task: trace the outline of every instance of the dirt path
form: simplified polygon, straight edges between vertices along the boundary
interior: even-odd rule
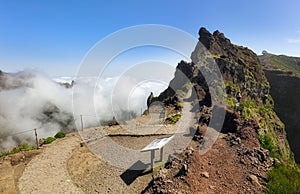
[[[141,193],[148,185],[152,179],[152,175],[156,173],[147,173],[130,171],[128,167],[139,162],[149,166],[150,160],[150,153],[139,151],[159,136],[138,136],[134,137],[126,136],[118,136],[108,137],[101,134],[101,128],[92,128],[84,130],[81,134],[88,147],[84,146],[75,150],[68,162],[68,170],[73,181],[86,193],[134,193]],[[153,125],[140,125],[114,126],[103,129],[110,134],[168,134],[167,136],[176,134],[176,141],[170,142],[164,147],[164,160],[168,159],[171,153],[179,153],[190,143],[191,139],[189,135],[191,126],[195,123],[194,113],[191,111],[193,107],[191,102],[187,101],[183,101],[182,118],[174,125],[166,125],[161,127],[157,124]],[[191,90],[186,94],[188,99],[191,94]],[[130,152],[125,149],[121,151],[120,150],[124,148],[130,148]],[[113,147],[109,140],[115,143]],[[120,168],[121,162],[124,166]],[[161,165],[166,161],[160,163]],[[157,131],[155,128],[159,128]]]
[[[71,133],[68,137],[62,139],[58,139],[50,145],[44,149],[43,153],[42,153],[31,160],[18,182],[18,186],[20,193],[50,193],[84,193],[75,185],[74,185],[69,176],[66,166],[67,161],[72,154],[72,151],[78,146],[80,141],[79,137]]]
[[[84,140],[90,140],[91,138],[97,140],[88,143],[94,153],[90,152],[85,146],[80,148],[79,145],[80,139],[78,135],[71,134],[67,137],[56,141],[44,149],[42,153],[31,160],[18,182],[18,186],[20,193],[112,193],[140,193],[148,184],[152,178],[152,173],[138,175],[133,171],[128,170],[114,166],[98,158],[95,153],[98,149],[103,150],[105,154],[112,155],[120,152],[110,151],[112,148],[107,148],[108,143],[106,142],[109,138],[104,136],[95,129],[85,130],[81,134]],[[184,102],[183,103],[182,117],[179,122],[175,125],[163,127],[161,130],[180,134],[182,137],[173,142],[169,146],[165,146],[166,153],[172,153],[172,150],[182,142],[190,139],[190,137],[181,135],[189,131],[190,124],[194,121],[193,114],[189,111],[192,109],[191,102]],[[135,158],[127,156],[128,161],[130,159],[135,162],[139,161],[147,165],[150,161],[150,157],[149,153],[142,153],[139,151],[157,137],[155,136],[139,137],[112,137],[111,139],[119,145],[128,147],[132,149],[137,149],[138,155],[141,160],[135,160]],[[146,127],[141,125],[138,129],[143,129],[142,132],[153,133],[153,128],[158,126]],[[134,163],[130,162],[128,164],[132,165]],[[189,91],[188,96],[191,96]],[[164,158],[167,158],[167,154]]]
[[[68,170],[73,181],[86,193],[98,193],[103,194],[107,193],[118,194],[131,194],[140,193],[148,184],[152,179],[152,174],[150,173],[139,175],[140,172],[131,171],[124,175],[125,170],[111,165],[104,161],[99,159],[94,154],[90,152],[86,146],[79,148],[75,150],[72,156],[68,162]]]

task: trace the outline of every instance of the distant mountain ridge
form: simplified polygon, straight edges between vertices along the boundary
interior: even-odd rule
[[[269,70],[278,71],[287,75],[292,76],[300,77],[300,57],[294,57],[283,55],[277,55],[269,53],[265,51],[263,51],[263,55],[260,55],[259,58],[263,66],[264,70]]]

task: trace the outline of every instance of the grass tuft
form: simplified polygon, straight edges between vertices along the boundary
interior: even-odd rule
[[[289,165],[279,165],[274,167],[273,167],[269,173],[267,174],[268,178],[269,181],[267,185],[267,189],[266,193],[275,194],[279,194],[286,193],[293,194],[300,193],[300,169],[297,167]]]
[[[21,152],[26,151],[34,150],[36,148],[32,146],[31,146],[27,143],[24,143],[20,144],[21,145],[15,147],[11,150],[9,151],[5,151],[0,153],[0,157],[14,154]]]

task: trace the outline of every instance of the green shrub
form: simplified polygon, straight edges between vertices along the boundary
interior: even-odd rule
[[[300,193],[300,172],[299,168],[289,165],[279,165],[281,166],[276,166],[271,169],[267,175],[269,180],[267,186],[267,193],[277,194],[286,193],[291,193],[291,194],[295,193]]]
[[[66,134],[67,133],[63,132],[59,131],[61,132],[55,133],[57,134],[53,137],[58,138],[62,138],[66,136]]]
[[[165,119],[169,122],[167,123],[173,124],[177,123],[177,122],[181,117],[181,115],[180,114],[176,114],[176,115],[171,116]]]
[[[232,98],[227,98],[225,99],[226,105],[232,109],[235,109],[235,98],[231,97]]]
[[[271,153],[273,151],[274,147],[271,136],[269,135],[259,135],[259,140],[261,145],[264,149],[268,149]]]
[[[44,140],[44,144],[49,144],[56,140],[56,138],[52,137],[48,137],[43,139]]]
[[[177,106],[178,109],[182,109],[183,105],[180,101],[179,103],[178,101]]]
[[[23,143],[18,146],[21,152],[22,151],[28,151],[33,150],[36,148],[32,146],[31,146],[27,143]]]
[[[234,84],[230,81],[225,81],[225,87],[226,89],[230,89],[231,91],[231,92],[229,96],[230,97],[235,97],[236,94],[238,94],[236,93],[240,91],[239,86],[236,84]]]
[[[260,134],[259,136],[259,140],[261,147],[270,151],[270,157],[275,158],[279,158],[278,151],[278,147],[274,144],[272,136],[269,134],[265,135],[267,134]]]

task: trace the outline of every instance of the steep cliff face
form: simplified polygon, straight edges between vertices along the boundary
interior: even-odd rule
[[[280,119],[285,123],[287,135],[291,148],[295,155],[295,159],[297,163],[300,163],[300,146],[299,142],[300,136],[300,122],[299,118],[300,112],[300,106],[299,102],[300,96],[300,58],[281,55],[277,56],[266,52],[259,57],[263,66],[266,75],[270,84],[270,92],[275,102],[274,108]]]
[[[198,98],[199,110],[200,117],[198,130],[191,145],[179,158],[167,164],[167,170],[161,170],[144,193],[172,193],[176,192],[187,193],[214,193],[229,190],[233,193],[262,192],[268,188],[272,193],[272,179],[268,177],[268,171],[278,164],[295,166],[286,137],[284,126],[273,110],[274,102],[270,94],[270,86],[264,73],[260,62],[256,54],[247,48],[235,45],[220,32],[216,31],[212,34],[202,27],[199,31],[199,41],[191,56],[192,62],[181,61],[178,65],[174,78],[167,89],[154,99],[165,102],[178,96],[178,90],[187,92],[187,83],[191,83]],[[214,83],[216,76],[212,70],[212,63],[216,63],[221,72],[223,78],[225,91],[226,113],[224,123],[219,137],[212,148],[205,155],[199,155],[208,124],[211,118],[211,110],[217,107],[222,108],[222,103],[215,100],[215,96],[222,96],[220,85]],[[182,72],[185,76],[179,76]],[[208,78],[209,73],[213,74]]]
[[[273,97],[275,102],[274,109],[280,118],[284,122],[286,129],[287,135],[289,143],[290,143],[291,149],[295,155],[295,159],[297,163],[300,163],[300,146],[299,142],[300,136],[300,121],[299,117],[300,113],[300,106],[299,102],[300,96],[300,78],[284,75],[282,73],[274,71],[266,71],[265,72],[271,85],[271,94]]]

